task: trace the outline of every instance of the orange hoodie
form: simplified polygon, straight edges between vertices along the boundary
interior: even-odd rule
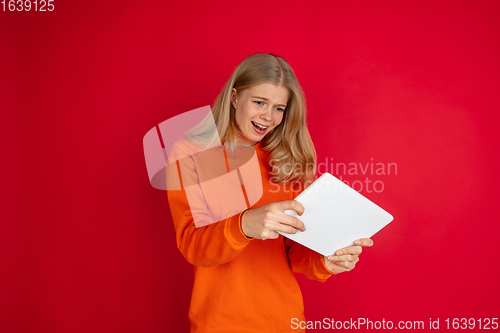
[[[191,327],[190,332],[203,333],[215,332],[220,333],[291,332],[304,332],[293,328],[291,323],[305,320],[302,294],[293,273],[304,273],[308,278],[324,282],[333,274],[326,269],[322,255],[280,235],[277,239],[264,241],[247,237],[241,230],[240,218],[243,212],[217,222],[196,228],[193,219],[186,193],[183,186],[181,190],[168,190],[168,200],[176,231],[177,246],[187,261],[194,265],[194,283],[189,313]],[[270,182],[271,171],[268,164],[269,154],[262,149],[260,141],[255,146],[263,184],[263,195],[257,203],[249,208],[255,208],[274,202],[294,199],[301,191],[295,193],[289,185],[279,185]],[[195,163],[191,161],[191,171],[182,170],[183,176],[188,172],[196,172]]]

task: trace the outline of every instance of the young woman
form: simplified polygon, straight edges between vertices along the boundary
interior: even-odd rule
[[[262,182],[262,195],[256,203],[250,204],[244,209],[216,218],[207,209],[220,196],[199,185],[213,180],[217,172],[201,170],[204,166],[199,159],[187,153],[172,174],[181,175],[184,181],[180,190],[168,190],[168,199],[176,231],[177,246],[186,260],[194,265],[194,284],[189,313],[191,332],[298,332],[292,322],[305,321],[302,294],[293,273],[304,273],[308,278],[324,282],[332,275],[352,270],[359,259],[362,247],[374,245],[371,239],[361,239],[327,258],[280,235],[277,231],[290,234],[305,230],[306,226],[297,218],[284,214],[284,210],[295,210],[300,216],[305,208],[293,199],[315,180],[316,153],[306,125],[306,105],[303,92],[290,65],[282,57],[259,52],[246,58],[237,66],[214,103],[212,113],[217,131],[210,130],[206,122],[190,133],[187,147],[203,132],[208,137],[216,133],[222,145],[224,165],[231,171],[230,155],[239,147],[254,150],[258,167],[258,180]],[[219,206],[232,205],[227,199],[220,199]],[[210,156],[208,165],[216,165],[215,159]],[[227,192],[221,192],[220,198],[228,198]],[[250,185],[242,182],[242,191]]]

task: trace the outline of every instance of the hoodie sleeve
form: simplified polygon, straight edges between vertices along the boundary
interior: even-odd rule
[[[252,239],[245,236],[241,228],[241,216],[244,211],[233,213],[229,217],[214,221],[205,201],[203,191],[199,183],[195,162],[192,156],[187,156],[178,161],[167,165],[167,191],[168,201],[173,221],[175,227],[177,247],[188,262],[194,265],[208,267],[226,263],[233,259],[242,252]],[[182,179],[179,186],[169,186],[169,179]],[[186,190],[186,180],[190,185]]]

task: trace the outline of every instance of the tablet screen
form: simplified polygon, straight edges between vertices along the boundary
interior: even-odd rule
[[[300,217],[294,210],[285,210],[286,214],[299,218],[306,225],[306,231],[293,234],[279,233],[325,256],[332,255],[339,249],[354,245],[354,240],[371,237],[393,220],[393,216],[383,209],[329,173],[324,174],[294,199],[304,206],[304,213]]]

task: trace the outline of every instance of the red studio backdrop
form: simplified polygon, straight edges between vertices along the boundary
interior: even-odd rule
[[[212,103],[236,65],[251,53],[266,52],[282,56],[291,64],[306,94],[309,128],[316,147],[320,172],[332,172],[392,214],[396,219],[374,237],[374,248],[365,249],[356,268],[321,283],[297,275],[303,294],[308,321],[364,319],[374,322],[423,322],[426,331],[439,319],[440,331],[464,317],[469,325],[494,327],[493,318],[500,318],[498,249],[500,226],[498,215],[500,88],[500,3],[496,1],[272,1],[235,2],[225,1],[178,2],[174,1],[52,1],[53,11],[27,10],[26,4],[10,11],[8,0],[0,4],[0,117],[2,190],[0,228],[0,332],[188,332],[188,307],[194,271],[177,249],[166,193],[150,186],[141,142],[147,131],[166,119]]]

